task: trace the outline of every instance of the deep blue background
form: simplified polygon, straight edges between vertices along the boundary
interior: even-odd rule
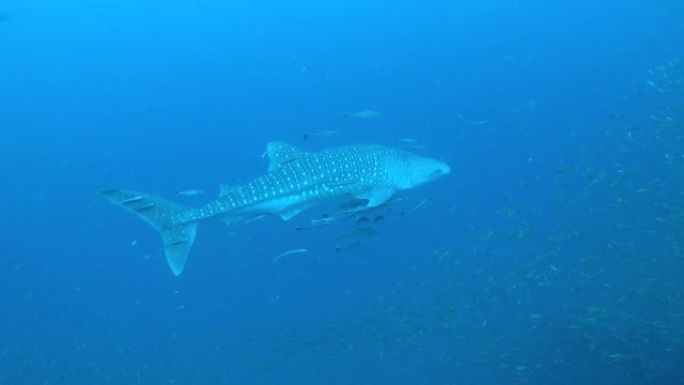
[[[456,384],[583,384],[684,384],[684,75],[684,6],[678,1],[427,1],[415,2],[302,1],[198,2],[83,0],[61,2],[0,0],[0,65],[0,157],[2,228],[0,239],[0,384],[237,384]],[[294,229],[318,213],[306,213],[290,222],[272,218],[228,228],[220,221],[203,223],[184,275],[173,278],[163,258],[159,236],[147,224],[96,196],[89,186],[105,184],[140,190],[195,206],[214,198],[220,183],[241,183],[267,171],[262,154],[268,141],[285,140],[309,150],[358,143],[400,144],[396,138],[414,138],[427,148],[414,150],[450,163],[452,175],[407,194],[358,248],[335,251],[352,240],[353,221],[307,232]],[[324,140],[302,142],[302,133],[336,130],[341,134]],[[371,120],[344,118],[345,112],[374,109],[383,115]],[[174,197],[175,190],[205,189],[200,197]],[[271,262],[274,255],[304,247],[310,251]],[[405,215],[400,214],[425,199],[425,206]]]

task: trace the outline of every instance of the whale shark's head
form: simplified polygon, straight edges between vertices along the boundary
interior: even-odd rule
[[[388,164],[388,170],[391,176],[391,179],[396,188],[400,190],[405,190],[413,188],[432,181],[450,173],[450,166],[440,160],[424,157],[407,152],[403,152]]]

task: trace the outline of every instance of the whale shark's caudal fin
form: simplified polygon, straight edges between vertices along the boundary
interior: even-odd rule
[[[97,186],[96,191],[106,199],[132,212],[155,227],[161,234],[163,240],[165,255],[169,266],[176,277],[181,274],[186,263],[188,254],[195,238],[197,226],[197,219],[190,215],[190,209],[160,198],[133,191]]]

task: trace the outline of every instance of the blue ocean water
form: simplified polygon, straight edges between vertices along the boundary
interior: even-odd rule
[[[0,384],[683,384],[684,380],[684,7],[680,1],[515,1],[329,2],[260,0],[248,2],[84,1],[51,2],[4,0],[0,4],[0,152],[2,223],[0,270]],[[220,221],[202,222],[185,273],[175,278],[165,264],[160,237],[149,225],[93,193],[92,186],[103,184],[142,191],[196,207],[217,197],[220,183],[241,184],[266,173],[265,145],[277,139],[311,151],[344,145],[372,143],[400,147],[450,163],[452,174],[407,193],[368,223],[353,219],[310,230],[296,230],[321,214],[314,209],[286,222],[275,216],[227,227]],[[335,135],[303,140],[303,135],[328,131]],[[190,189],[205,191],[195,197],[175,194]],[[285,252],[304,248],[309,251],[273,259]],[[353,116],[359,111],[373,111],[371,118]]]

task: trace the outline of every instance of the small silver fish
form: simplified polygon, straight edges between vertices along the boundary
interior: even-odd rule
[[[336,135],[340,133],[337,131],[328,130],[330,131],[324,131],[302,135],[303,139],[303,140],[318,139],[322,139],[331,137]]]
[[[274,262],[275,262],[279,259],[289,255],[302,253],[306,253],[308,251],[306,248],[302,248],[300,249],[295,249],[284,252],[278,255],[271,260]]]
[[[347,117],[361,119],[376,119],[381,117],[382,115],[381,113],[375,110],[369,109],[365,109],[367,110],[363,110],[355,112],[348,112],[343,114],[343,117]]]
[[[397,138],[397,141],[407,144],[414,144],[418,143],[418,141],[417,139],[409,138]]]
[[[180,196],[196,196],[200,195],[204,193],[204,190],[198,189],[190,189],[186,190],[179,190],[175,192],[175,195]]]

